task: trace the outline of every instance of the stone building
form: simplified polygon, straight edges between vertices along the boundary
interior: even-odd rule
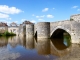
[[[13,21],[10,25],[9,27],[8,25],[8,32],[11,32],[17,34],[15,35],[19,35],[19,31],[18,33],[19,29],[19,26],[14,22]]]
[[[0,33],[3,33],[8,30],[8,26],[7,23],[0,22]]]
[[[19,30],[19,35],[22,36],[26,36],[26,25],[33,24],[32,22],[28,21],[24,21],[21,25],[20,23]]]

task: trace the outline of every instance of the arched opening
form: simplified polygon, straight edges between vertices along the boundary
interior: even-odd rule
[[[37,30],[34,36],[34,37],[37,43]]]
[[[69,33],[63,29],[57,28],[59,29],[56,29],[53,33],[51,37],[51,40],[57,49],[62,50],[70,46],[71,44],[70,40],[71,42],[71,37]]]
[[[51,36],[51,38],[63,38],[65,34],[66,35],[70,35],[68,32],[62,29],[59,28],[55,30]]]
[[[34,36],[36,39],[37,37],[37,30]]]

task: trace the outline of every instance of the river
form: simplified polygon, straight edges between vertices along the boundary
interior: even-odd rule
[[[12,37],[7,37],[9,38],[4,37],[0,37],[0,60],[80,60],[80,45],[76,44],[71,44],[70,40],[65,38],[63,39],[38,39],[36,40],[35,38],[31,38],[21,37],[16,36]]]

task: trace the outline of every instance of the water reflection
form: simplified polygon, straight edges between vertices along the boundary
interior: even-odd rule
[[[8,43],[14,48],[15,47],[19,44],[19,41],[17,36],[13,37],[11,37],[8,39]]]
[[[8,40],[6,38],[2,37],[0,37],[0,47],[8,46],[7,45]]]
[[[67,48],[68,47],[64,44],[62,39],[53,39],[51,40],[54,45],[58,50],[62,50]]]
[[[56,43],[54,45],[53,41],[50,41],[51,46],[50,44],[51,48],[51,54],[53,55],[60,56],[58,57],[64,56],[70,52],[71,50],[71,46],[70,46],[67,48],[68,47],[63,44],[62,45],[59,43],[60,44]],[[60,49],[61,49],[61,50],[60,51]]]
[[[71,44],[71,39],[70,35],[64,35],[63,41],[66,46],[69,47]]]
[[[24,36],[20,37],[16,36],[20,39],[18,39],[19,43],[21,46],[26,47],[26,37]]]
[[[29,49],[34,49],[34,38],[33,37],[31,38],[26,38],[26,48]]]
[[[50,54],[50,40],[49,39],[38,39],[38,41],[37,42],[35,42],[35,49],[38,51],[38,54],[41,54],[41,55],[47,55]],[[36,41],[36,40],[35,41]]]
[[[33,60],[30,58],[33,58],[35,60],[40,60],[38,59],[43,60],[51,60],[49,59],[53,60],[54,58],[57,59],[59,57],[65,56],[70,53],[72,49],[71,50],[72,46],[71,48],[72,45],[70,45],[70,41],[67,42],[67,40],[61,39],[51,39],[53,40],[47,39],[37,39],[37,40],[32,37],[33,38],[26,38],[25,36],[23,37],[16,36],[12,37],[9,37],[7,41],[4,37],[0,38],[0,46],[4,46],[2,47],[6,46],[5,50],[8,50],[9,54],[15,53],[19,53],[18,59],[17,57],[16,60],[31,60],[29,59]],[[9,46],[10,44],[11,48],[9,50]],[[46,56],[48,57],[45,57]]]
[[[0,47],[0,60],[15,60],[20,57],[20,53],[16,52],[17,53],[12,53],[7,49],[5,47],[3,48]]]

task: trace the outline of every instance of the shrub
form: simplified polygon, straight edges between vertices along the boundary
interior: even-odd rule
[[[9,31],[4,32],[3,34],[1,33],[0,32],[0,36],[15,36],[16,34],[8,32]]]
[[[70,21],[73,21],[75,19],[70,18]]]

